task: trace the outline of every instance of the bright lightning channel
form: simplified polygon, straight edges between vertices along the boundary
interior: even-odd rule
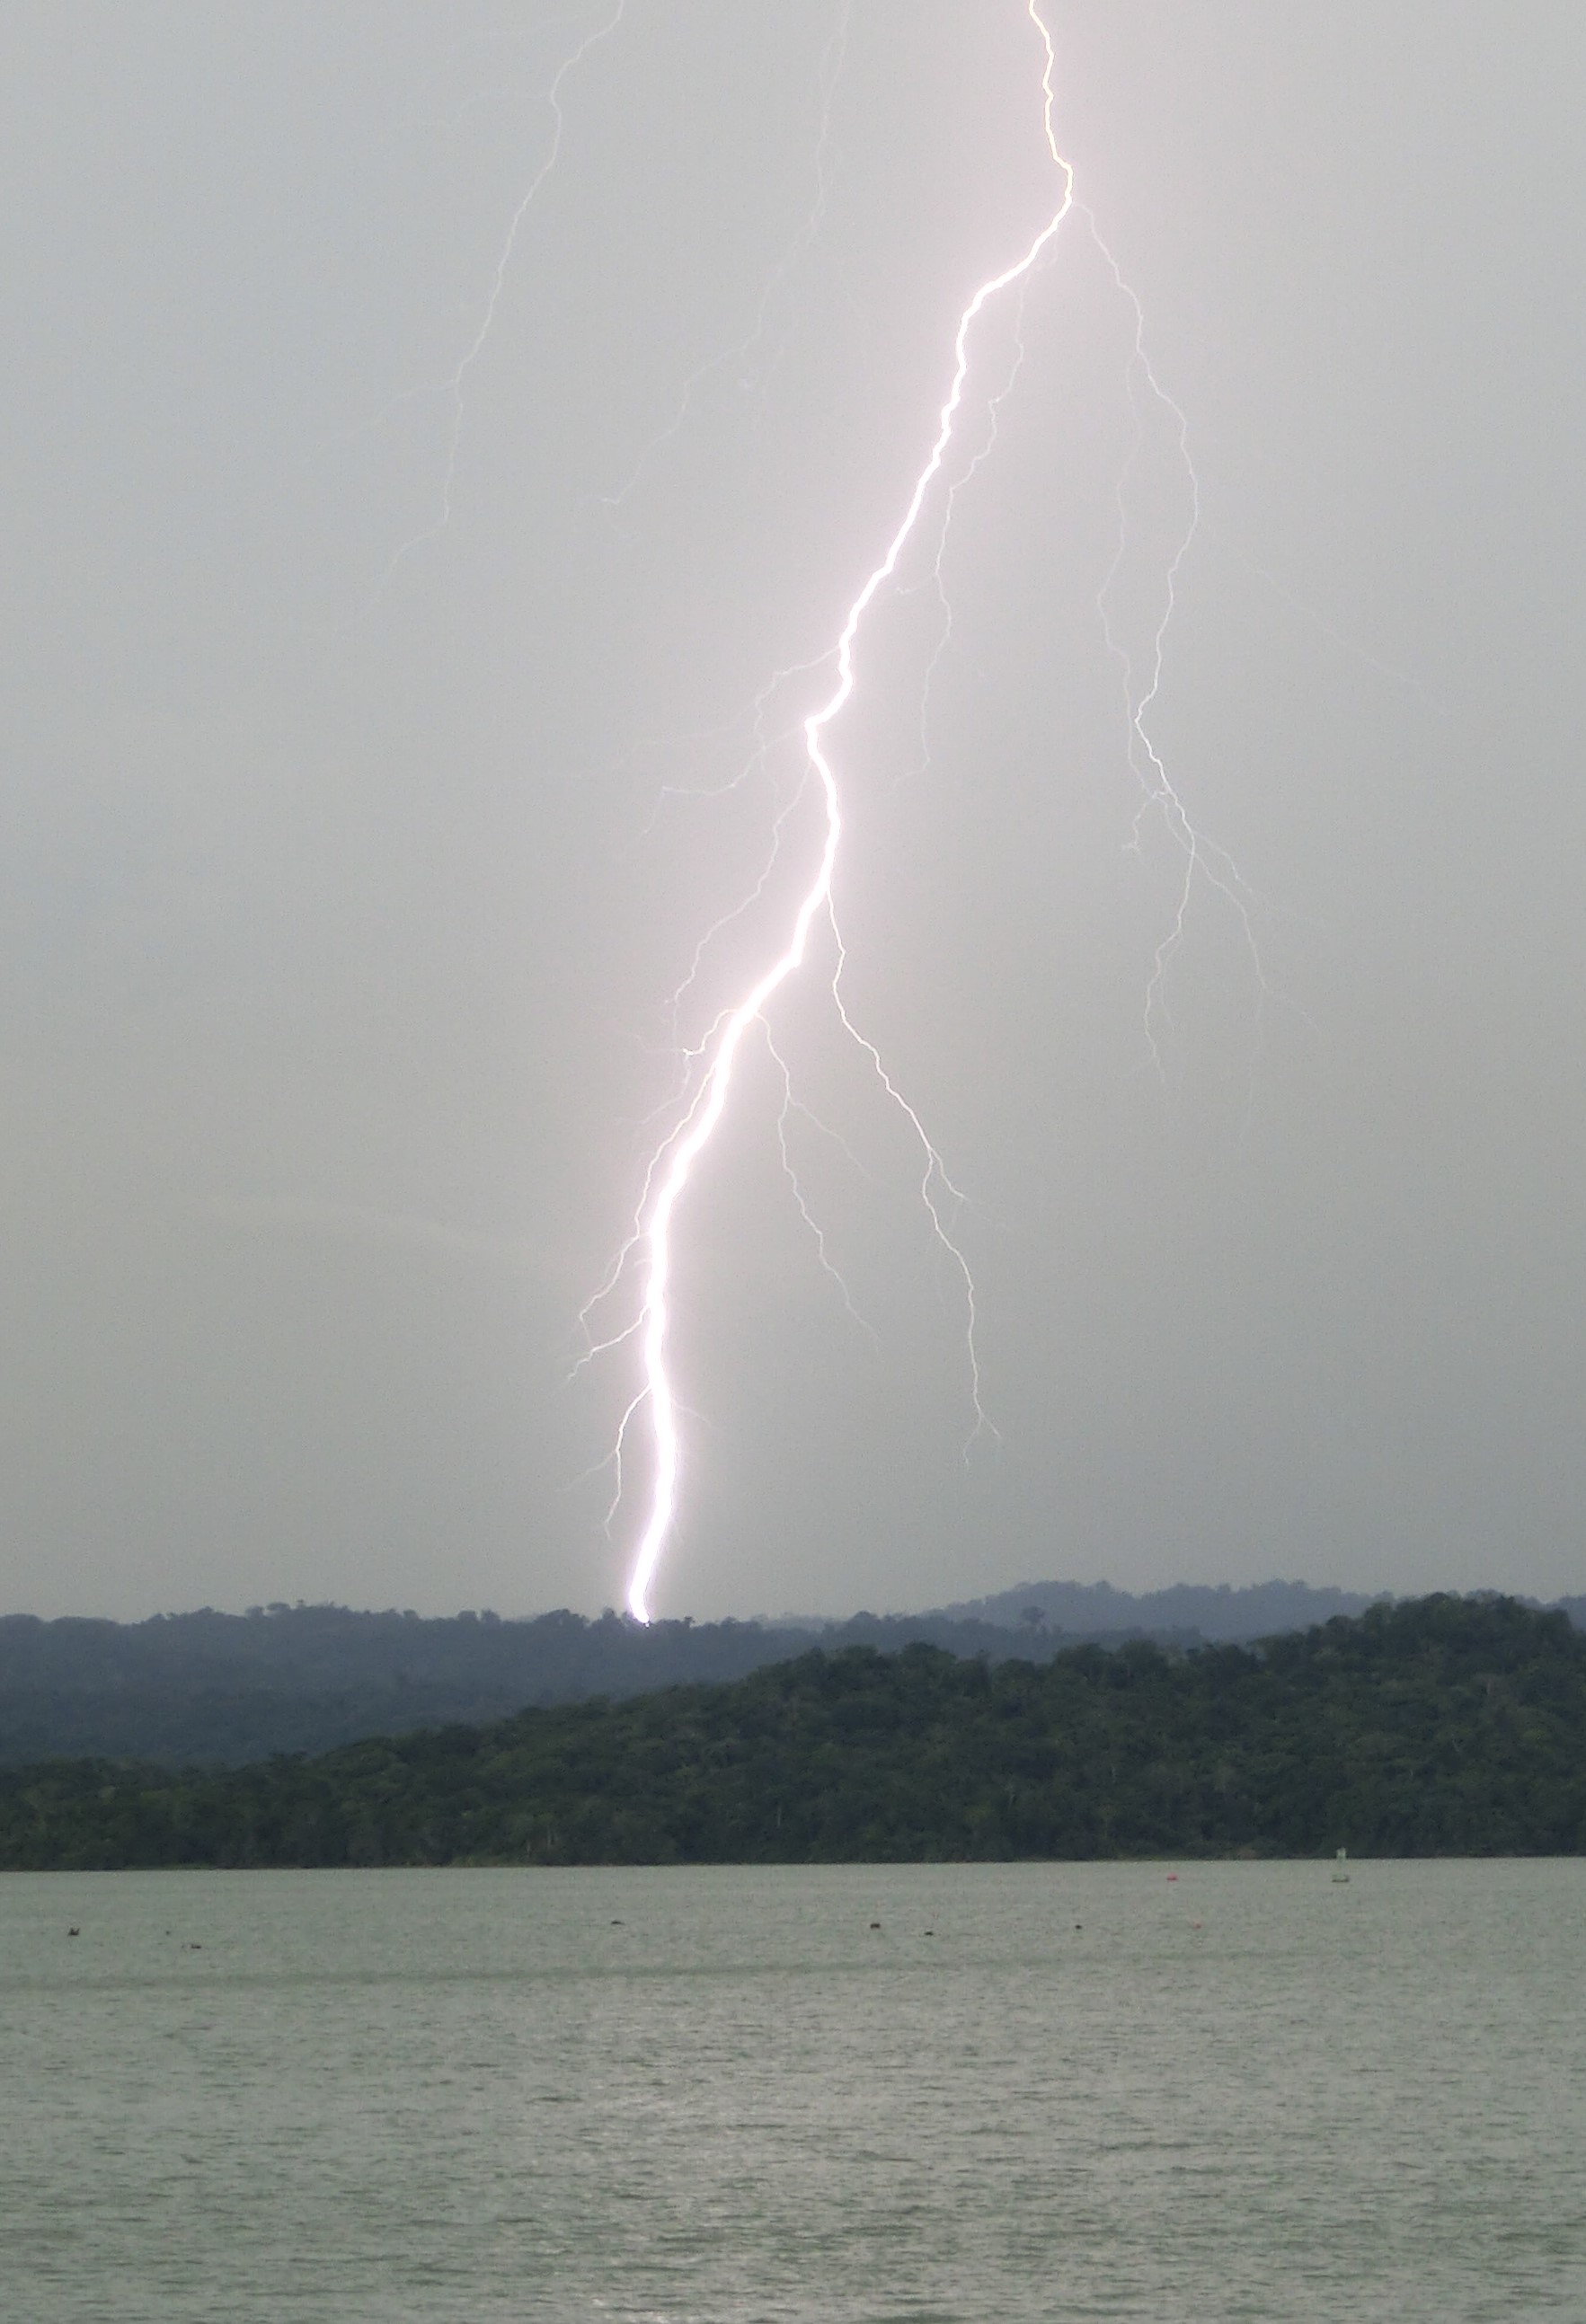
[[[620,1499],[622,1454],[628,1428],[642,1410],[647,1417],[654,1462],[648,1510],[635,1553],[626,1600],[630,1614],[648,1624],[654,1579],[676,1522],[682,1460],[677,1397],[668,1361],[674,1223],[695,1167],[723,1120],[743,1044],[776,993],[803,966],[815,923],[832,915],[832,888],[843,825],[838,778],[826,747],[827,733],[856,690],[854,652],[862,622],[879,592],[894,576],[953,438],[970,364],[969,341],[977,320],[989,303],[1027,280],[1073,207],[1073,172],[1056,145],[1053,129],[1054,50],[1034,0],[1028,0],[1028,14],[1044,46],[1043,82],[1044,134],[1063,188],[1056,210],[1017,261],[979,285],[960,317],[953,344],[953,371],[933,441],[892,540],[849,607],[830,658],[836,662],[836,683],[829,697],[802,721],[805,752],[824,807],[824,834],[814,872],[797,906],[786,943],[737,1001],[718,1019],[706,1043],[710,1063],[687,1114],[651,1158],[634,1236],[607,1281],[609,1288],[631,1252],[642,1252],[643,1296],[636,1322],[619,1339],[640,1333],[642,1384],[624,1416],[617,1450]],[[974,1370],[972,1282],[932,1194],[934,1185],[956,1194],[917,1117],[886,1074],[878,1053],[853,1027],[840,999],[841,939],[834,988],[844,1026],[866,1051],[888,1093],[908,1116],[926,1157],[923,1191],[935,1231],[962,1273],[971,1326],[970,1356]],[[975,1370],[977,1426],[986,1426]]]

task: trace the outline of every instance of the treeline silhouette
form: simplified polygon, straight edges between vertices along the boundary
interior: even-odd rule
[[[239,1616],[207,1609],[128,1624],[82,1618],[0,1618],[0,1764],[71,1755],[241,1765],[275,1753],[320,1751],[368,1735],[501,1718],[524,1707],[636,1693],[682,1683],[729,1680],[806,1652],[815,1639],[832,1649],[862,1643],[891,1653],[913,1643],[932,1643],[956,1655],[1049,1657],[1064,1636],[1032,1621],[1023,1630],[943,1615],[855,1618],[843,1623],[800,1628],[747,1622],[659,1621],[645,1628],[611,1612],[594,1621],[564,1610],[518,1621],[472,1611],[450,1618],[280,1603]]]
[[[1245,1642],[1312,1626],[1338,1615],[1356,1616],[1387,1594],[1312,1587],[1302,1582],[1274,1580],[1249,1585],[1177,1584],[1136,1595],[1104,1582],[1087,1584],[1061,1581],[1025,1582],[986,1597],[950,1604],[940,1610],[950,1618],[1020,1628],[1038,1612],[1051,1627],[1080,1638],[1131,1630],[1152,1635],[1189,1632],[1212,1643]]]
[[[234,1770],[134,1767],[101,1759],[0,1771],[0,1868],[782,1862],[1225,1855],[1579,1854],[1586,1851],[1586,1639],[1562,1611],[1538,1611],[1509,1598],[1437,1596],[1390,1605],[1264,1643],[1173,1651],[1146,1641],[1064,1648],[1048,1661],[960,1659],[929,1645],[815,1650],[733,1682],[532,1710],[484,1728],[453,1727]]]

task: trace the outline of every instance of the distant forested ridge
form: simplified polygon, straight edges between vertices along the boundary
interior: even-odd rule
[[[1078,1637],[1133,1628],[1151,1635],[1184,1631],[1215,1643],[1242,1642],[1310,1627],[1336,1616],[1356,1616],[1387,1594],[1314,1588],[1303,1582],[1275,1580],[1246,1586],[1180,1584],[1136,1595],[1101,1582],[1087,1584],[1062,1581],[1027,1583],[982,1598],[953,1603],[940,1610],[949,1618],[1008,1627],[1028,1627],[1035,1615],[1053,1628]]]
[[[1320,1854],[1345,1845],[1354,1855],[1586,1854],[1586,1638],[1565,1616],[1497,1597],[1437,1597],[1387,1605],[1264,1644],[1172,1651],[1147,1641],[1065,1649],[1047,1661],[959,1659],[935,1647],[817,1649],[734,1682],[533,1710],[485,1728],[453,1727],[234,1770],[135,1767],[98,1758],[0,1771],[0,1868],[761,1862]]]
[[[1064,1642],[1062,1631],[1029,1626],[1017,1636],[1006,1627],[941,1615],[857,1618],[812,1629],[743,1622],[659,1621],[645,1628],[613,1613],[593,1621],[565,1610],[520,1621],[469,1612],[448,1618],[283,1603],[240,1616],[207,1609],[128,1624],[79,1618],[0,1618],[0,1765],[66,1755],[240,1764],[278,1753],[323,1750],[360,1737],[444,1724],[493,1720],[528,1706],[629,1694],[681,1683],[729,1680],[806,1652],[814,1640],[831,1647],[867,1643],[887,1652],[923,1641],[961,1655],[1049,1657]]]
[[[645,1628],[611,1612],[594,1621],[564,1610],[523,1620],[470,1612],[445,1618],[321,1605],[274,1605],[236,1616],[208,1609],[128,1624],[82,1618],[0,1618],[0,1766],[67,1756],[239,1765],[280,1753],[320,1752],[366,1736],[501,1719],[523,1708],[641,1692],[679,1683],[728,1681],[810,1650],[866,1644],[889,1653],[923,1642],[960,1656],[1043,1661],[1081,1639],[1112,1646],[1142,1635],[1169,1647],[1261,1637],[1361,1611],[1368,1601],[1291,1582],[1233,1590],[1184,1586],[1136,1598],[1104,1584],[1043,1583],[919,1616],[859,1614],[844,1622],[659,1621]],[[1579,1625],[1586,1623],[1586,1599],[1563,1601]]]

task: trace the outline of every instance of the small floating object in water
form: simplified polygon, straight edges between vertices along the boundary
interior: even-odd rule
[[[620,1918],[613,1918],[608,1924],[613,1927],[620,1927],[625,1925],[625,1922]]]
[[[1337,1852],[1331,1877],[1334,1884],[1347,1885],[1350,1879],[1347,1863],[1347,1850],[1340,1847]]]
[[[69,1937],[75,1938],[80,1933],[80,1928],[77,1925],[69,1926],[67,1933]]]
[[[871,1931],[879,1931],[882,1925],[878,1920],[874,1920],[869,1923],[868,1926]]]
[[[1171,1872],[1166,1877],[1168,1883],[1176,1882],[1179,1877],[1176,1873]]]

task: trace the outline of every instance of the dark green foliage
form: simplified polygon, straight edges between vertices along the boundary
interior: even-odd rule
[[[524,1707],[634,1693],[679,1683],[730,1680],[809,1651],[812,1632],[746,1622],[634,1624],[610,1612],[594,1622],[565,1610],[520,1621],[472,1613],[449,1618],[357,1611],[336,1606],[275,1606],[239,1617],[209,1609],[130,1624],[78,1618],[0,1618],[0,1762],[29,1762],[57,1755],[241,1764],[276,1753],[322,1751],[362,1737],[451,1723],[496,1720]],[[1061,1631],[1020,1640],[1008,1629],[938,1616],[878,1618],[866,1614],[819,1632],[822,1645],[872,1644],[891,1651],[921,1638],[960,1655],[1051,1656],[1063,1642]]]
[[[1081,1584],[1071,1582],[1025,1582],[987,1597],[952,1604],[941,1610],[952,1617],[1026,1628],[1043,1626],[1081,1637],[1136,1629],[1154,1635],[1186,1631],[1211,1642],[1241,1642],[1314,1626],[1336,1615],[1358,1615],[1383,1593],[1355,1592],[1275,1580],[1247,1586],[1179,1584],[1137,1595],[1102,1582]]]
[[[450,1726],[219,1773],[77,1759],[0,1773],[0,1868],[889,1860],[1350,1852],[1359,1855],[1586,1853],[1586,1640],[1562,1612],[1540,1612],[1507,1599],[1437,1597],[1371,1609],[1265,1646],[1168,1652],[1147,1641],[1064,1650],[1048,1663],[964,1661],[921,1643],[889,1655],[864,1646],[810,1653],[736,1682],[528,1711],[487,1728]]]

